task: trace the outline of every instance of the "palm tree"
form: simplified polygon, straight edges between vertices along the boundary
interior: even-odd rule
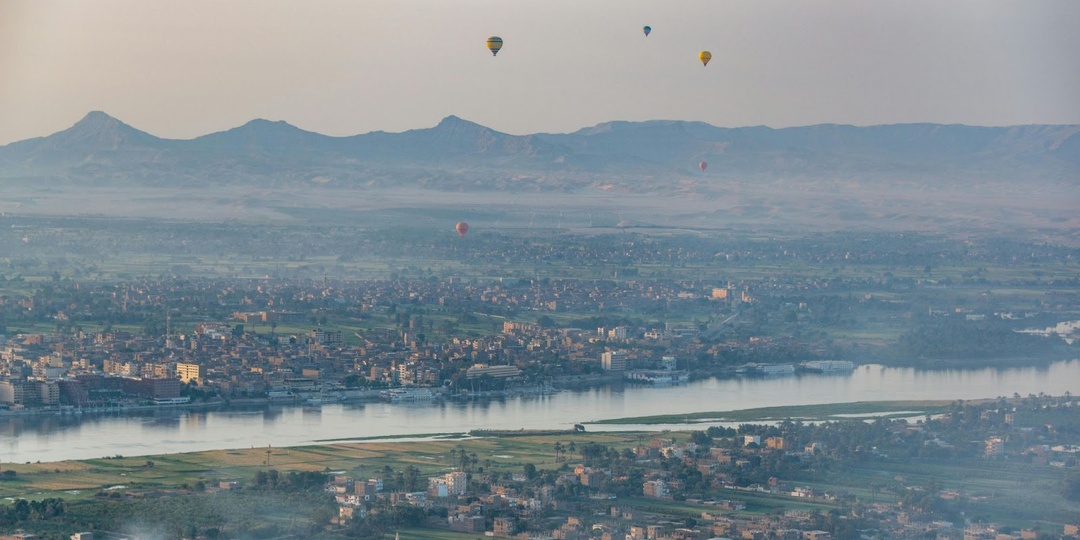
[[[554,443],[553,447],[555,451],[556,455],[555,460],[558,461],[560,460],[561,454],[563,450],[563,446],[560,441],[559,443],[558,441]]]
[[[571,461],[574,457],[574,455],[576,448],[575,442],[571,441],[568,446],[567,449],[569,453]]]

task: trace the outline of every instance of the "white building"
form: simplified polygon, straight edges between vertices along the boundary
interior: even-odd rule
[[[465,495],[467,488],[467,477],[464,472],[456,471],[439,477],[434,477],[429,479],[429,486],[428,493],[433,497],[444,497]]]
[[[625,326],[618,326],[608,331],[608,339],[623,340],[627,339],[628,331]]]
[[[487,375],[496,378],[511,378],[521,376],[521,371],[517,366],[507,365],[497,365],[475,364],[466,370],[466,375],[468,379],[472,379]]]
[[[676,357],[672,356],[663,356],[661,360],[661,364],[663,369],[667,371],[675,371],[677,368],[677,361]]]
[[[606,371],[625,371],[627,366],[627,359],[625,355],[622,351],[610,351],[602,353],[601,362],[602,368]]]

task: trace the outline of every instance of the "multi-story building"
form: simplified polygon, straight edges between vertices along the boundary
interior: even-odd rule
[[[200,382],[202,378],[202,368],[199,364],[191,363],[176,363],[176,375],[182,383],[188,383],[192,381]]]
[[[56,382],[60,393],[60,397],[69,405],[77,407],[87,406],[90,404],[89,393],[86,387],[82,382],[77,380],[64,379]]]
[[[39,379],[54,380],[61,378],[67,374],[67,368],[60,366],[55,366],[40,364],[33,367],[33,375]]]
[[[320,329],[315,329],[310,331],[309,338],[316,344],[332,346],[340,346],[344,344],[343,334],[339,331],[327,331]]]
[[[661,360],[661,365],[664,370],[669,371],[675,371],[677,368],[677,358],[674,356],[663,356]]]
[[[126,362],[121,360],[107,359],[103,363],[103,370],[106,374],[126,376],[133,376],[140,372],[138,366],[130,362]]]
[[[59,404],[60,392],[59,386],[56,381],[49,381],[29,379],[25,380],[0,381],[0,403],[11,405],[40,405],[53,406]]]
[[[538,331],[539,326],[529,323],[523,323],[508,321],[504,321],[503,328],[503,333],[509,334],[519,332],[534,332]]]
[[[466,373],[467,379],[472,379],[487,375],[496,378],[509,378],[521,376],[521,371],[518,367],[511,365],[498,365],[476,364],[467,369]]]
[[[625,354],[621,351],[608,351],[601,354],[601,366],[606,371],[616,371],[618,372],[625,371],[627,366],[627,360]]]
[[[36,404],[40,394],[36,387],[31,381],[0,381],[0,403],[11,405],[21,405]]]
[[[512,536],[517,522],[513,518],[505,517],[498,517],[494,519],[493,526],[493,536],[506,538]]]
[[[429,478],[429,495],[436,497],[458,496],[466,494],[467,484],[467,478],[465,472],[455,471],[442,476]]]
[[[58,383],[55,381],[39,381],[38,384],[40,404],[47,406],[52,406],[59,405],[60,401],[60,389]]]
[[[182,385],[179,379],[170,378],[162,379],[136,378],[128,378],[124,377],[122,381],[122,388],[124,393],[138,395],[156,399],[176,398],[180,396]]]
[[[140,368],[140,376],[147,378],[166,378],[175,375],[176,369],[174,365],[167,363],[145,363]]]
[[[657,479],[644,482],[643,485],[643,494],[648,497],[663,498],[670,498],[671,494],[666,483],[662,480]]]
[[[397,381],[403,385],[416,385],[416,368],[417,366],[415,362],[408,362],[406,363],[401,363],[397,365]]]

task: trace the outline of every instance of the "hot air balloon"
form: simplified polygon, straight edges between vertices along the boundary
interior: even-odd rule
[[[643,31],[645,36],[648,37],[651,32],[651,27],[647,25],[643,27]]]
[[[458,222],[455,227],[456,232],[458,233],[460,237],[464,237],[469,229],[469,225],[465,222]]]
[[[712,56],[709,51],[701,51],[699,54],[699,60],[704,64],[702,65],[707,66],[708,62],[711,60]]]
[[[706,169],[708,165],[707,162],[703,161],[702,160],[699,164],[699,168],[703,173]]]
[[[492,52],[493,56],[497,55],[503,44],[502,38],[497,36],[492,36],[487,39],[486,45],[488,49]]]

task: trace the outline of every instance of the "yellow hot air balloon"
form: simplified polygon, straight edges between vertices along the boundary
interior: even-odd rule
[[[701,51],[699,54],[699,59],[705,67],[711,59],[713,55],[708,51]]]
[[[486,43],[488,49],[492,52],[493,56],[497,55],[503,44],[502,38],[497,36],[489,37]]]

